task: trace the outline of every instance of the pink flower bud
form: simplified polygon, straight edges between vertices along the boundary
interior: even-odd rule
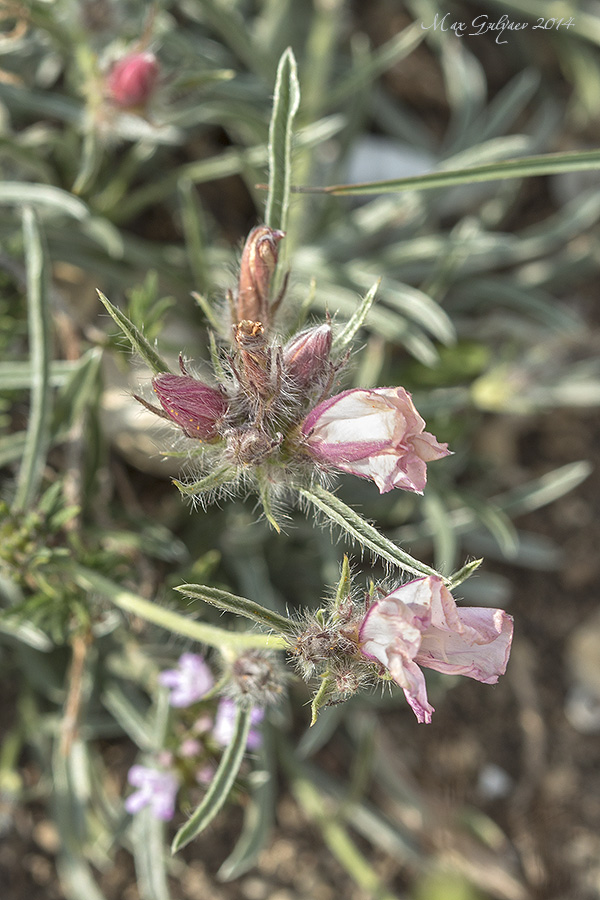
[[[428,702],[424,676],[419,666],[427,667],[442,673],[464,675],[486,684],[494,684],[506,670],[513,636],[513,619],[501,609],[487,608],[459,608],[439,577],[431,576],[409,582],[373,604],[368,611],[359,630],[360,649],[363,655],[381,663],[401,687],[419,722],[430,723],[434,709]]]
[[[253,229],[247,239],[242,255],[237,296],[237,320],[261,321],[265,325],[269,320],[269,295],[271,279],[276,267],[278,256],[278,243],[284,237],[284,233],[262,225]]]
[[[324,324],[300,333],[287,343],[284,349],[283,357],[285,371],[298,387],[305,388],[318,381],[327,369],[332,342],[332,334],[330,325]]]
[[[363,478],[371,478],[382,493],[398,488],[422,494],[426,483],[426,463],[450,455],[446,444],[440,444],[432,434],[424,431],[425,423],[414,406],[410,395],[403,387],[367,390],[354,389],[343,392],[319,404],[305,419],[302,429],[308,448],[317,460]]]
[[[107,78],[107,86],[110,97],[116,106],[123,109],[143,107],[147,104],[154,90],[159,74],[159,66],[156,57],[151,52],[140,52],[127,55],[115,63]]]
[[[208,386],[189,375],[160,374],[153,379],[153,386],[161,405],[167,416],[180,426],[188,437],[206,441],[214,440],[218,435],[217,424],[227,411],[227,400],[219,390]]]

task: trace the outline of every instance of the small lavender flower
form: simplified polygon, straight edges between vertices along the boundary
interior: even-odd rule
[[[232,699],[225,698],[220,701],[217,711],[215,722],[212,733],[215,740],[219,745],[225,747],[230,743],[233,736],[237,707],[236,703]],[[253,727],[259,725],[264,717],[264,710],[258,707],[253,707],[250,716],[251,727],[248,735],[247,746],[249,750],[256,750],[261,746],[262,737],[259,731]]]
[[[214,680],[211,671],[201,656],[193,653],[183,653],[179,660],[177,668],[163,671],[158,678],[160,684],[171,689],[169,701],[172,707],[187,707],[196,702],[208,693],[214,684]]]
[[[173,816],[175,811],[175,801],[179,785],[177,778],[173,773],[139,765],[133,765],[128,773],[128,782],[139,789],[126,798],[124,805],[127,812],[131,814],[135,814],[145,807],[150,805],[153,817],[166,821],[170,820]]]

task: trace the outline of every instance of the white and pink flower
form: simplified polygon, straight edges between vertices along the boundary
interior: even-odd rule
[[[450,454],[447,444],[441,444],[431,433],[424,431],[425,423],[413,404],[410,394],[403,387],[347,390],[321,403],[308,415],[303,424],[302,431],[311,454],[319,461],[363,478],[371,478],[382,493],[398,488],[422,494],[426,483],[426,463],[442,458]]]
[[[513,619],[499,608],[459,608],[440,578],[431,576],[411,581],[371,605],[360,627],[358,644],[363,655],[382,664],[402,689],[419,722],[430,723],[434,709],[428,702],[425,679],[420,665],[442,673],[465,675],[486,684],[494,684],[506,670],[513,635]]]

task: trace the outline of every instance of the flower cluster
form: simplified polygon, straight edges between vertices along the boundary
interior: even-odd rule
[[[261,225],[251,232],[244,248],[236,296],[230,296],[231,326],[229,346],[217,361],[212,385],[190,373],[180,357],[181,374],[161,373],[153,378],[153,388],[160,404],[159,408],[138,397],[147,408],[178,426],[184,435],[202,445],[202,458],[207,471],[220,473],[221,483],[233,484],[240,477],[258,486],[262,495],[277,485],[310,481],[315,472],[337,470],[374,480],[382,494],[396,487],[422,494],[426,481],[426,464],[449,454],[448,448],[427,431],[405,388],[354,389],[331,395],[346,357],[335,354],[331,321],[311,327],[283,341],[274,333],[273,322],[285,290],[271,300],[271,282],[278,258],[278,246],[284,234]],[[207,479],[208,487],[218,486],[213,474]],[[200,480],[195,487],[198,493],[207,488]]]
[[[499,608],[460,608],[440,578],[430,576],[411,581],[375,600],[371,594],[365,602],[356,602],[349,595],[327,612],[321,610],[313,621],[306,622],[299,628],[291,645],[291,651],[306,678],[315,672],[320,673],[325,690],[322,705],[343,701],[374,675],[393,680],[402,688],[408,702],[420,723],[429,723],[434,710],[427,698],[425,678],[420,667],[430,668],[445,674],[465,675],[486,684],[495,684],[506,669],[513,633],[512,618]]]
[[[238,702],[230,697],[222,697],[214,708],[208,697],[215,686],[211,670],[200,655],[188,652],[181,655],[175,668],[165,670],[159,674],[159,683],[170,690],[169,704],[177,710],[189,710],[190,719],[186,727],[183,722],[178,722],[178,739],[174,749],[160,752],[155,765],[134,765],[128,772],[128,783],[137,789],[127,797],[124,804],[127,813],[134,814],[149,806],[153,817],[167,821],[173,817],[178,792],[182,786],[204,786],[210,782],[215,772],[214,756],[223,748],[227,747],[233,738]],[[247,661],[243,656],[233,662],[233,681],[241,674],[251,678],[259,670],[264,681],[264,669],[269,663],[266,653],[257,663],[256,654],[251,652]],[[263,739],[259,728],[265,714],[264,708],[253,706],[250,710],[250,729],[247,740],[247,747],[251,752],[260,748]],[[250,688],[245,680],[245,690],[241,691],[242,702],[252,701]],[[270,671],[276,669],[275,664],[270,664]]]

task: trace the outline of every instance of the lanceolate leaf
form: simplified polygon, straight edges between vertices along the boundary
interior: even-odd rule
[[[50,361],[51,353],[48,268],[43,238],[40,232],[36,216],[32,209],[27,207],[23,213],[23,228],[26,260],[29,338],[31,363],[31,407],[23,458],[19,472],[13,508],[18,511],[27,508],[35,499],[41,480],[50,441],[51,409]]]
[[[218,589],[200,585],[187,584],[175,588],[190,598],[202,600],[225,611],[246,617],[268,628],[273,629],[283,634],[287,634],[294,628],[294,624],[286,618],[246,598],[240,597]]]
[[[314,486],[310,489],[304,488],[298,489],[299,494],[310,502],[330,520],[337,524],[357,542],[388,562],[414,574],[421,575],[443,577],[440,573],[411,556],[384,536],[373,526],[352,509],[345,504],[335,495],[318,486]]]
[[[250,726],[250,716],[251,710],[239,707],[234,725],[234,733],[231,741],[224,753],[216,773],[202,802],[185,825],[178,831],[172,845],[172,852],[175,853],[185,846],[204,830],[221,809],[226,801],[241,765],[245,750]]]
[[[322,187],[293,187],[292,191],[303,193],[323,193],[335,195],[358,195],[377,194],[451,187],[457,185],[544,175],[576,171],[600,170],[600,150],[548,154],[479,165],[456,170],[446,171],[442,170],[422,175],[375,182],[370,182]]]
[[[94,571],[83,567],[77,567],[72,576],[84,591],[95,591],[99,593],[125,612],[130,613],[174,633],[219,649],[230,647],[237,649],[262,648],[283,649],[288,645],[281,636],[244,632],[238,632],[199,622],[138,596]]]
[[[292,49],[288,47],[283,54],[279,63],[275,88],[273,109],[269,135],[269,197],[265,217],[266,224],[271,228],[285,230],[291,182],[291,158],[293,121],[300,102],[300,93],[296,62]]]
[[[137,351],[152,371],[156,374],[165,373],[169,373],[170,370],[168,366],[134,324],[119,310],[110,302],[102,292],[98,290],[97,292],[101,301],[111,316],[131,343],[133,349]]]
[[[364,322],[375,298],[380,282],[379,278],[365,296],[361,303],[345,326],[335,337],[332,343],[332,348],[342,350],[349,345]]]

